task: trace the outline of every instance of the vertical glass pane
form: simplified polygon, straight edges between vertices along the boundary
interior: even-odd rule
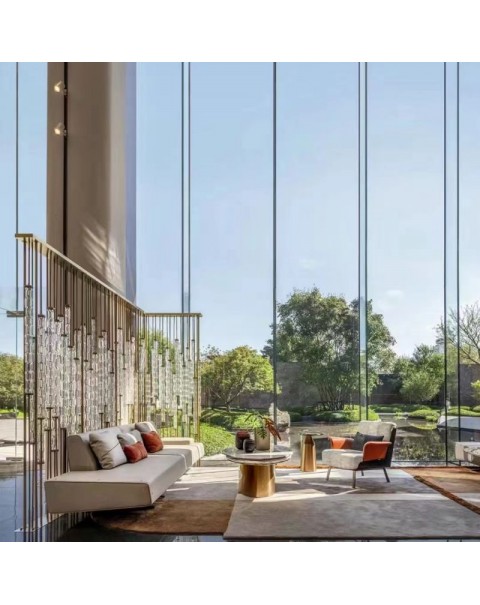
[[[272,64],[194,63],[192,67],[192,140],[191,263],[192,280],[191,309],[203,313],[201,339],[205,360],[203,377],[204,411],[203,435],[207,440],[207,453],[215,454],[234,441],[231,432],[236,428],[254,427],[255,420],[246,418],[243,410],[256,408],[266,415],[273,400],[273,373],[270,359],[262,356],[261,352],[270,336],[272,307]],[[217,431],[218,439],[214,442],[213,435]],[[219,428],[227,428],[229,433],[222,432]]]
[[[438,340],[443,309],[443,64],[386,64],[376,63],[368,65],[368,296],[374,315],[369,320],[368,336],[369,372],[374,374],[375,384],[370,396],[370,409],[386,420],[394,420],[398,427],[394,459],[426,462],[445,461],[444,439],[437,427],[437,420],[443,409],[443,349]],[[395,339],[394,356],[386,338],[387,331]]]
[[[359,379],[358,252],[358,66],[354,63],[280,63],[278,69],[278,232],[277,257],[278,338],[277,353],[278,380],[281,390],[278,400],[280,409],[288,410],[291,420],[290,443],[295,452],[294,461],[299,462],[300,434],[307,429],[335,435],[352,432],[360,417]],[[328,440],[317,440],[317,455],[319,460]]]
[[[182,235],[181,210],[181,63],[137,63],[137,304],[148,311],[175,311],[181,308],[181,241]]]
[[[480,441],[480,278],[478,270],[478,261],[480,250],[480,244],[477,227],[480,219],[480,207],[478,202],[480,189],[480,175],[478,169],[480,158],[480,116],[478,110],[480,99],[480,65],[476,63],[461,63],[460,68],[460,186],[459,230],[460,252],[459,266],[460,286],[460,324],[459,328],[460,356],[460,406],[461,424],[460,441]],[[458,431],[453,431],[453,438],[458,438]],[[450,419],[449,425],[455,422]]]
[[[16,191],[16,155],[17,151],[16,128],[16,63],[0,63],[0,73],[0,205],[2,212],[0,227],[0,333],[0,459],[23,456],[23,351],[22,320],[13,318],[12,312],[23,309],[23,292],[17,292],[17,261],[23,262],[21,252],[17,258],[16,230],[33,233],[45,239],[46,225],[46,170],[47,100],[47,63],[19,63],[18,68],[18,205]],[[22,495],[22,462],[12,463],[10,476],[3,473],[0,478],[0,507],[2,511],[0,522],[0,540],[15,540],[14,530],[22,525],[21,499]]]

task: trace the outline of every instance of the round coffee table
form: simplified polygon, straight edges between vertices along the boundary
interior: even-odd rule
[[[227,459],[240,465],[240,472],[238,492],[246,496],[257,498],[269,496],[275,493],[275,465],[288,461],[292,455],[292,451],[278,448],[273,451],[255,451],[252,453],[246,453],[233,447],[225,450],[224,453]]]

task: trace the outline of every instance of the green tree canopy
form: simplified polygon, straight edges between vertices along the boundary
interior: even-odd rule
[[[12,409],[17,405],[20,407],[23,403],[23,359],[11,354],[4,353],[0,353],[0,408]]]
[[[258,391],[273,392],[273,369],[269,360],[250,347],[246,346],[240,346],[231,350],[223,352],[211,347],[204,353],[202,364],[202,386],[210,405],[225,406],[230,412],[230,406],[233,401],[242,394]]]
[[[417,346],[411,358],[403,357],[399,358],[395,365],[395,371],[398,375],[401,382],[400,393],[410,402],[417,403],[428,402],[432,400],[439,392],[444,380],[444,356],[438,352],[436,348],[424,344]]]
[[[438,345],[444,346],[446,336],[448,357],[456,356],[456,350],[458,345],[460,354],[460,362],[467,364],[475,364],[480,365],[480,303],[476,302],[470,305],[466,305],[460,309],[458,313],[450,308],[445,329],[445,324],[442,320],[436,328]]]
[[[331,295],[323,296],[315,286],[312,290],[295,290],[285,303],[278,304],[277,346],[278,361],[297,362],[301,364],[303,380],[317,389],[320,402],[326,409],[336,410],[351,402],[353,396],[359,397],[359,375],[361,362],[365,357],[360,355],[359,338],[359,308],[358,299],[348,303],[344,297]],[[367,388],[369,393],[378,382],[378,374],[391,370],[395,355],[392,348],[395,341],[384,322],[382,315],[373,312],[372,303],[370,300],[367,307],[368,341],[368,353],[369,367]],[[264,350],[265,355],[272,357],[272,342],[270,339]]]

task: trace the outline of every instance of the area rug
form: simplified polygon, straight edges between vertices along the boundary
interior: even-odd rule
[[[480,539],[480,517],[474,512],[462,506],[421,482],[403,470],[393,468],[389,472],[392,482],[386,483],[382,471],[370,471],[357,479],[357,489],[353,490],[351,486],[351,472],[332,470],[330,481],[326,483],[326,470],[318,470],[314,473],[278,469],[277,474],[277,493],[267,498],[253,499],[238,495],[224,538],[230,540],[375,540]]]
[[[165,497],[157,501],[152,508],[124,511],[111,511],[95,513],[91,516],[96,523],[108,529],[146,534],[207,535],[222,535],[226,530],[232,512],[237,491],[238,469],[225,467],[217,468],[210,467],[204,468],[193,467],[167,491]]]
[[[143,533],[186,535],[220,535],[225,532],[234,506],[234,500],[166,500],[158,500],[153,507],[148,509],[138,509],[131,511],[97,513],[93,515],[94,521],[106,528],[114,530]]]
[[[411,468],[405,470],[417,480],[434,489],[443,495],[480,515],[480,471],[477,469],[471,469],[467,467],[432,467],[430,468]]]

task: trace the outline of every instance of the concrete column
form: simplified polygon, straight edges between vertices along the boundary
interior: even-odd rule
[[[47,242],[66,254],[69,258],[131,300],[135,301],[136,289],[136,69],[135,63],[68,63],[66,74],[64,63],[49,63],[48,107]],[[68,90],[66,116],[64,112],[63,94],[54,91],[55,83],[66,80]],[[54,133],[57,123],[66,123],[67,139]]]

